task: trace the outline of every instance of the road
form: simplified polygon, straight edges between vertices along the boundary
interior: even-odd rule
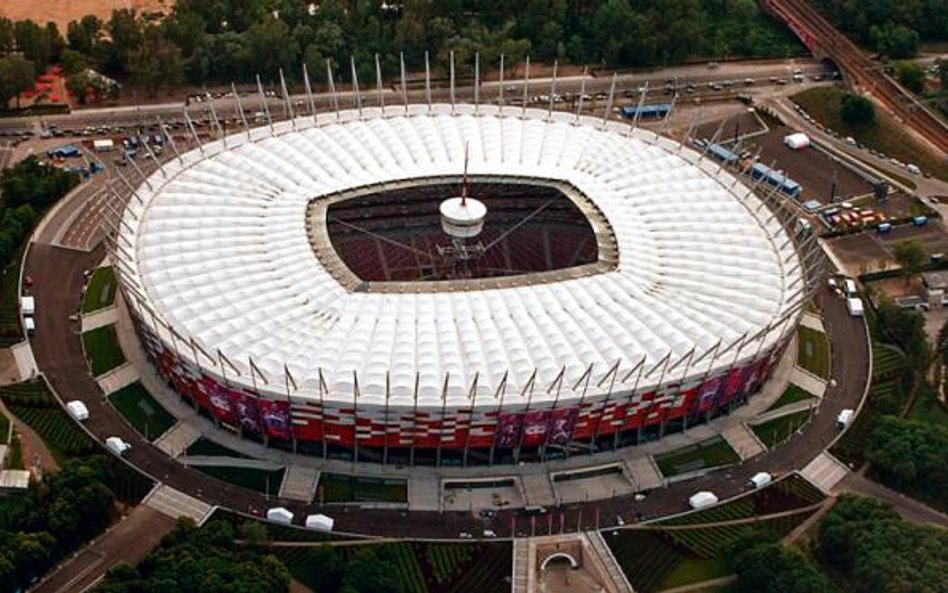
[[[103,256],[102,246],[88,253],[37,243],[29,250],[25,271],[35,279],[34,290],[43,312],[37,319],[37,331],[31,342],[40,369],[63,400],[83,400],[92,412],[84,425],[99,441],[116,434],[134,446],[127,459],[143,471],[177,489],[213,504],[257,514],[277,503],[260,494],[218,481],[177,463],[142,438],[104,401],[83,360],[77,324],[69,321],[69,316],[79,310],[84,271],[95,265]],[[803,467],[836,436],[835,417],[842,408],[856,408],[864,392],[868,371],[868,351],[863,321],[850,317],[843,302],[824,289],[820,293],[833,352],[835,385],[829,386],[814,419],[802,434],[795,435],[786,445],[748,461],[739,467],[716,472],[694,480],[678,483],[637,503],[631,495],[592,503],[566,505],[556,511],[569,531],[580,525],[591,528],[597,507],[608,524],[616,514],[628,516],[638,513],[651,517],[681,512],[687,509],[687,499],[694,491],[708,489],[725,499],[744,491],[748,477],[759,471],[782,473]],[[456,537],[460,531],[477,532],[488,525],[467,513],[413,512],[334,507],[332,511],[338,531],[375,535],[427,537]],[[500,511],[489,524],[500,535],[511,533],[511,520],[520,534],[529,531],[529,519],[510,511]],[[279,501],[300,516],[320,510],[318,506],[290,501]]]
[[[851,492],[874,498],[890,505],[905,519],[914,523],[935,525],[948,528],[948,516],[908,496],[869,479],[858,472],[851,472],[835,487],[838,491]]]
[[[45,576],[41,582],[30,589],[31,593],[68,593],[85,591],[100,580],[108,570],[120,562],[134,566],[147,556],[163,537],[173,528],[175,521],[167,516],[145,505],[138,505],[104,534]]]
[[[638,102],[640,88],[649,82],[649,103],[670,101],[671,97],[666,91],[666,83],[670,83],[682,92],[681,100],[693,98],[699,94],[706,98],[726,94],[727,89],[712,91],[708,84],[732,81],[737,91],[773,84],[772,80],[789,80],[794,70],[799,69],[809,76],[827,74],[826,67],[809,58],[784,61],[761,61],[723,64],[710,69],[706,64],[674,67],[652,72],[618,74],[616,78],[616,106]],[[164,103],[76,110],[69,114],[35,117],[6,118],[0,121],[0,132],[31,130],[37,133],[45,126],[55,125],[63,129],[79,129],[104,125],[138,126],[155,124],[157,116],[168,122],[183,122],[184,101]],[[598,94],[600,106],[611,85],[611,76],[607,75],[557,78],[555,94],[578,94],[585,84],[585,92],[593,97]],[[502,86],[505,105],[521,101],[524,94],[524,79],[520,77],[500,84],[496,81],[485,81],[480,88],[480,100],[485,103],[498,101]],[[230,96],[212,100],[219,118],[232,118],[230,123],[235,123],[236,101]],[[526,93],[529,98],[551,94],[552,78],[530,78]],[[251,114],[261,110],[263,104],[256,92],[240,95],[242,109]],[[389,106],[402,104],[404,100],[397,82],[383,89],[383,102]],[[206,124],[210,122],[209,104],[205,103],[191,103],[188,109],[195,121]],[[474,88],[469,79],[455,89],[455,101],[474,102]],[[329,92],[313,94],[317,112],[332,111],[333,99]],[[341,108],[353,107],[354,94],[340,83],[336,100]],[[441,80],[438,87],[431,90],[433,102],[450,102],[451,91]],[[377,106],[380,100],[377,89],[362,87],[363,106]],[[285,118],[283,100],[271,97],[266,103],[274,118]],[[305,94],[293,94],[290,99],[297,114],[308,112],[308,100]],[[417,103],[426,101],[424,89],[408,89],[409,102]],[[750,77],[755,84],[748,88],[743,82]],[[594,100],[586,103],[586,109],[591,110],[596,105]],[[689,84],[696,88],[694,93],[684,93]],[[541,106],[549,101],[536,101]]]

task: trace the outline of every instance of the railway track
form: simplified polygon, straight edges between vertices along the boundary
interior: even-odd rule
[[[810,51],[820,49],[851,77],[856,84],[867,89],[906,125],[910,127],[948,156],[948,124],[929,111],[910,94],[871,62],[854,43],[847,38],[806,2],[799,0],[761,0],[761,5],[790,27]]]

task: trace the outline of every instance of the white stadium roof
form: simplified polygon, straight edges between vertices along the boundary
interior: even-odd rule
[[[151,310],[141,317],[151,325],[152,314],[177,330],[180,356],[193,358],[182,335],[213,356],[219,350],[241,373],[226,368],[227,379],[250,385],[249,359],[261,371],[271,393],[283,394],[285,364],[298,382],[301,396],[316,396],[318,370],[327,382],[330,399],[351,399],[356,371],[361,401],[384,402],[387,373],[393,404],[411,403],[417,373],[421,403],[440,402],[447,373],[449,401],[466,401],[476,376],[477,394],[494,394],[507,371],[506,394],[516,398],[536,373],[533,401],[555,397],[546,390],[565,366],[564,397],[592,363],[591,392],[605,390],[595,385],[619,361],[616,388],[631,388],[636,376],[622,380],[645,355],[650,374],[640,385],[657,382],[667,354],[672,362],[723,350],[744,336],[758,339],[742,347],[742,359],[778,341],[780,331],[761,332],[798,305],[802,273],[793,243],[757,197],[716,163],[651,132],[573,115],[507,108],[501,118],[497,107],[449,106],[412,106],[407,116],[404,107],[343,112],[283,122],[232,136],[171,160],[138,189],[125,212],[116,254],[123,281]],[[306,232],[307,203],[324,195],[379,182],[443,175],[457,176],[463,167],[465,142],[469,144],[471,174],[539,177],[570,182],[596,204],[611,225],[620,255],[617,269],[581,278],[500,289],[407,294],[347,292],[318,262]],[[704,373],[713,356],[708,356],[692,373]],[[201,355],[201,365],[214,370],[218,365]],[[171,332],[160,330],[165,342],[172,345]]]

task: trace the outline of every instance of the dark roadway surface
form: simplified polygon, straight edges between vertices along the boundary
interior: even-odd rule
[[[31,341],[38,366],[63,401],[78,399],[86,402],[91,414],[84,426],[101,441],[115,434],[133,445],[127,459],[143,471],[177,489],[215,505],[258,514],[279,503],[295,512],[298,523],[307,512],[317,512],[317,505],[308,506],[292,501],[267,500],[263,495],[225,483],[181,465],[147,442],[123,421],[114,409],[106,404],[83,359],[78,323],[67,319],[79,310],[84,270],[93,267],[103,256],[102,245],[89,254],[42,244],[32,244],[24,272],[34,277],[38,309],[37,332]],[[832,348],[834,387],[828,386],[818,413],[802,434],[795,434],[787,444],[742,464],[656,491],[643,501],[635,502],[631,495],[552,510],[554,531],[558,531],[562,519],[567,531],[575,530],[580,520],[584,528],[594,527],[597,508],[603,525],[612,524],[617,513],[630,521],[638,512],[649,518],[686,511],[688,496],[699,490],[712,490],[723,500],[744,491],[747,478],[760,470],[780,474],[805,466],[836,436],[835,417],[842,408],[857,408],[868,379],[868,351],[863,319],[849,317],[844,302],[822,288],[819,295]],[[500,537],[509,536],[511,521],[517,511],[501,511],[488,522],[463,513],[412,512],[331,507],[326,512],[335,518],[337,531],[372,535],[456,538],[461,530],[476,534],[490,526]],[[530,518],[517,517],[516,533],[530,535]],[[537,533],[546,532],[548,519],[537,520]]]

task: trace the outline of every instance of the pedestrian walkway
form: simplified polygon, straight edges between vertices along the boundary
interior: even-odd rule
[[[825,492],[829,493],[835,485],[841,481],[847,474],[849,470],[843,463],[827,452],[824,451],[803,468],[801,474]]]
[[[825,392],[827,383],[825,380],[799,367],[795,366],[790,376],[790,382],[798,386],[818,398],[822,398]]]
[[[771,420],[813,408],[819,403],[813,399],[808,399],[791,403],[766,412],[753,419],[750,423],[753,427]]]
[[[627,495],[632,493],[636,490],[627,476],[623,464],[616,463],[603,466],[595,466],[576,472],[568,472],[551,475],[551,481],[560,504],[567,504]],[[578,477],[588,473],[589,477]],[[570,475],[573,479],[563,479]]]
[[[530,566],[530,540],[527,538],[516,538],[513,544],[513,556],[512,593],[532,593],[529,589],[528,581]]]
[[[186,450],[200,437],[200,434],[190,423],[180,421],[158,438],[153,444],[172,458],[185,454]]]
[[[191,456],[178,456],[178,461],[184,465],[192,467],[231,467],[249,469],[256,469],[266,471],[275,471],[283,468],[285,466],[277,462],[267,460],[211,455],[199,455]]]
[[[194,520],[199,527],[212,513],[215,507],[164,484],[158,484],[145,498],[141,503],[175,519],[182,517],[188,517]]]
[[[28,341],[25,340],[17,344],[13,345],[10,349],[14,357],[21,382],[35,378],[39,372],[33,356],[33,353]]]
[[[117,311],[115,306],[111,306],[106,308],[82,315],[82,331],[83,333],[115,323],[117,319]]]
[[[739,455],[742,460],[748,459],[765,452],[766,448],[760,441],[749,427],[744,423],[730,427],[722,432],[722,436],[735,452]]]
[[[139,380],[140,376],[137,368],[128,361],[122,365],[96,378],[97,383],[105,395],[107,396]]]
[[[280,488],[279,497],[287,499],[301,501],[308,504],[312,501],[315,494],[316,486],[320,473],[316,469],[296,464],[290,464],[285,472],[283,482]]]
[[[637,492],[661,487],[665,484],[662,475],[656,466],[652,458],[648,457],[636,457],[625,461],[628,475],[631,477]]]

